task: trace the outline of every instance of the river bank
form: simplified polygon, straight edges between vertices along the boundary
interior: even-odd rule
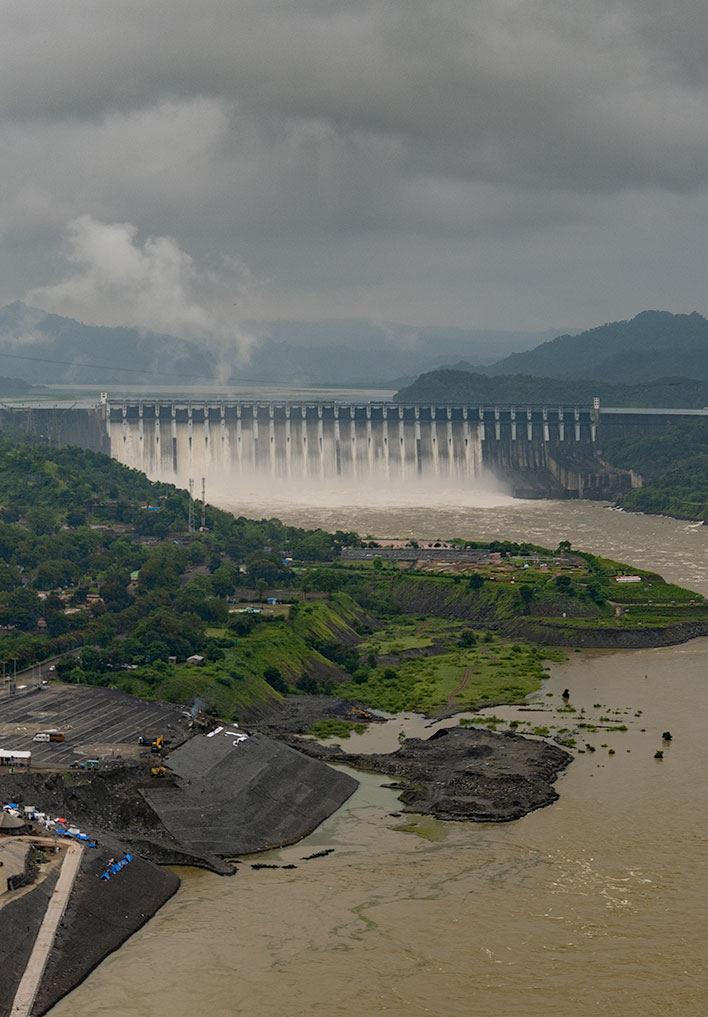
[[[91,833],[95,846],[84,850],[79,873],[38,987],[33,1015],[43,1014],[158,912],[180,886],[178,876],[155,863],[196,864],[222,875],[237,872],[226,855],[251,854],[302,839],[343,804],[359,783],[348,773],[324,764],[333,763],[395,776],[403,811],[453,820],[504,822],[556,801],[552,783],[572,758],[557,746],[516,736],[464,729],[440,730],[426,739],[409,739],[394,754],[357,755],[301,738],[313,719],[353,714],[372,724],[384,722],[351,703],[313,695],[280,710],[267,727],[283,741],[252,731],[243,741],[219,737],[224,728],[188,739],[163,760],[170,775],[147,787],[138,765],[117,767],[107,773],[73,775],[57,773],[7,774],[0,777],[0,798],[24,805],[30,800],[43,812],[66,815]],[[0,1014],[8,1015],[51,890],[51,878],[0,908],[0,941],[3,945],[4,988],[0,996]],[[115,859],[126,858],[129,862],[109,880],[99,878]]]
[[[354,1017],[363,1011],[402,1017],[422,1008],[451,1017],[467,1017],[471,1007],[507,1017],[572,1013],[592,1017],[603,1011],[628,1017],[657,1017],[673,1009],[684,1017],[702,1017],[708,974],[700,934],[703,903],[695,888],[705,880],[704,830],[706,745],[703,735],[708,639],[676,647],[623,652],[583,651],[552,667],[541,698],[531,705],[494,709],[496,715],[550,721],[551,713],[526,712],[560,701],[567,686],[577,713],[559,716],[608,715],[629,729],[597,732],[591,739],[597,752],[580,752],[558,780],[559,801],[512,823],[456,823],[403,814],[389,776],[361,773],[359,791],[304,842],[244,860],[277,868],[242,866],[237,878],[225,881],[203,870],[184,870],[182,889],[156,917],[52,1012],[52,1017],[94,1017],[101,1013],[140,1017],[161,1008],[181,1017],[207,1008],[214,1017],[267,1017],[283,1011],[294,1017]],[[342,743],[351,753],[396,747],[398,729],[418,735],[428,722],[407,718],[376,725]],[[652,759],[666,727],[675,737],[662,762]]]

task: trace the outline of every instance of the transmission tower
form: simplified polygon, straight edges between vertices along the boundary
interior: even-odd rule
[[[205,477],[202,477],[202,495],[201,518],[201,526],[202,530],[205,529],[206,521],[206,511],[205,488]]]
[[[194,509],[193,498],[194,482],[191,477],[189,480],[189,493],[188,516],[188,531],[193,534],[194,531]]]

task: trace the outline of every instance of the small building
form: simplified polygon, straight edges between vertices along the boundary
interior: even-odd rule
[[[29,769],[31,765],[31,751],[10,749],[0,749],[0,765],[24,767]]]
[[[193,654],[187,658],[186,663],[192,665],[203,666],[205,663],[205,658],[201,655],[197,654]]]

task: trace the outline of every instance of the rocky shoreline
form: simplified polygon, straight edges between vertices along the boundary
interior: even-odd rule
[[[551,804],[560,797],[552,784],[572,760],[572,756],[559,746],[508,732],[500,733],[459,727],[438,729],[429,739],[406,739],[396,752],[389,754],[365,754],[347,753],[338,746],[328,746],[291,737],[291,744],[316,758],[398,778],[391,786],[401,791],[402,811],[429,815],[442,820],[481,822],[506,822],[521,818],[530,812]]]

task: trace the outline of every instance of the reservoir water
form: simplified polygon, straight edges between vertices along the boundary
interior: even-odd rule
[[[397,799],[380,778],[363,776],[356,796],[305,841],[260,859],[298,868],[252,870],[248,859],[233,879],[182,869],[183,889],[153,920],[52,1011],[53,1017],[142,1017],[159,1012],[176,1017],[206,1013],[214,1017],[359,1017],[363,1014],[519,1017],[590,1017],[600,1013],[625,1017],[704,1017],[708,980],[705,941],[708,870],[708,739],[708,639],[676,647],[642,651],[569,653],[566,663],[554,665],[532,710],[496,709],[498,717],[537,718],[539,724],[576,723],[581,710],[598,729],[579,737],[575,761],[558,782],[559,802],[512,824],[442,824],[426,818],[396,817]],[[277,515],[292,523],[393,536],[529,539],[552,547],[566,537],[576,546],[647,568],[708,595],[708,527],[612,511],[598,503],[518,502],[488,493],[476,507],[437,491],[407,503],[321,497],[315,506],[241,491],[222,503],[245,515]],[[357,747],[395,746],[400,728],[413,735],[424,729],[421,719],[408,716],[358,740]],[[558,713],[567,686],[576,714]],[[333,848],[329,856],[305,861],[304,856]],[[674,736],[667,746],[660,737],[667,728]]]

